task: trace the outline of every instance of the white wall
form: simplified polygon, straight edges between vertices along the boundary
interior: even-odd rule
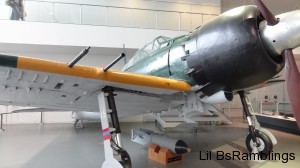
[[[97,26],[82,25],[62,24],[51,23],[31,22],[24,22],[14,21],[0,20],[0,25],[1,29],[0,34],[0,43],[34,44],[45,45],[75,46],[92,46],[99,47],[120,48],[125,43],[127,48],[139,48],[143,46],[143,44],[152,40],[156,37],[162,35],[173,37],[187,33],[184,31],[180,31],[160,30],[148,29],[126,28],[117,27]]]
[[[196,3],[190,4],[191,2],[182,3],[173,1],[159,1],[137,0],[89,0],[85,1],[75,0],[50,0],[46,1],[32,0],[27,0],[25,3],[25,9],[27,14],[26,21],[51,22],[59,23],[76,24],[101,25],[107,26],[130,27],[143,28],[177,30],[183,30],[190,31],[203,24],[220,14],[220,0],[209,1],[207,0],[203,0]],[[0,0],[0,8],[2,12],[0,14],[0,19],[8,19],[9,18],[7,14],[10,7],[3,5],[4,0]],[[198,18],[202,18],[200,23]],[[185,21],[181,21],[183,17]]]

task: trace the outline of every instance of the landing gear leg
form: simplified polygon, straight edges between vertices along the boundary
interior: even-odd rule
[[[74,125],[74,127],[78,129],[82,129],[86,127],[85,126],[83,120],[84,119],[76,119]]]
[[[261,156],[267,156],[273,149],[273,145],[277,144],[276,138],[270,132],[266,130],[261,128],[259,123],[256,118],[253,108],[249,99],[245,93],[245,91],[241,91],[237,92],[239,93],[243,107],[243,110],[249,125],[249,133],[246,139],[246,145],[249,151],[253,153],[257,153],[264,154],[259,156],[263,157]]]
[[[126,150],[122,147],[121,138],[121,131],[117,113],[117,111],[114,98],[114,89],[111,87],[105,87],[99,95],[98,97],[99,105],[101,120],[103,136],[104,140],[105,160],[103,164],[102,163],[102,168],[131,168],[131,160],[129,155]],[[119,162],[116,158],[115,160],[113,153],[113,149],[121,158]],[[107,118],[108,113],[110,115],[112,122],[112,128],[109,128],[108,117]],[[105,96],[107,97],[108,109],[107,108],[106,102],[105,100]]]
[[[74,123],[74,127],[77,128],[77,123],[81,120],[77,119],[76,119]]]

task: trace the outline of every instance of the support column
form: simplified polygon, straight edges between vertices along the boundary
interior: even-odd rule
[[[43,119],[43,112],[41,112],[40,119],[40,124],[44,124]]]
[[[1,120],[0,118],[1,122],[0,127],[0,131],[4,131],[3,126],[3,114],[0,114],[1,118],[0,116]]]

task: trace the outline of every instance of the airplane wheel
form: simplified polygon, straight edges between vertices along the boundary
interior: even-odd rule
[[[258,152],[261,154],[269,154],[269,152],[272,152],[273,148],[273,144],[271,140],[268,136],[268,135],[263,132],[257,130],[255,133],[255,135],[259,144],[257,147]],[[246,138],[246,146],[251,153],[254,147],[254,146],[251,134],[249,133]]]

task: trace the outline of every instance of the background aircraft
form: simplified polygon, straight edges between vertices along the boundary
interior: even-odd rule
[[[189,109],[194,102],[200,103],[203,110],[212,106],[211,104],[227,102],[232,100],[235,93],[240,95],[244,110],[249,126],[249,134],[246,139],[246,144],[249,150],[267,153],[271,151],[276,141],[275,137],[268,131],[261,128],[254,115],[249,101],[245,95],[245,89],[258,85],[270,79],[282,70],[286,63],[286,80],[290,99],[295,116],[299,124],[300,118],[298,98],[300,90],[299,81],[299,73],[291,50],[300,46],[300,10],[279,15],[275,17],[260,0],[254,0],[257,6],[244,6],[226,12],[189,34],[172,39],[160,36],[137,52],[136,56],[131,59],[122,71],[117,71],[77,65],[70,67],[66,64],[17,56],[0,55],[0,77],[1,85],[0,103],[24,106],[34,106],[43,108],[62,109],[73,111],[100,111],[101,121],[103,132],[105,151],[105,161],[102,167],[120,167],[124,166],[131,167],[130,157],[121,144],[121,129],[119,125],[118,117],[126,115],[135,115],[147,111],[160,111],[172,107],[186,107],[185,112],[189,112],[194,109]],[[113,157],[112,148],[119,153],[122,160],[118,161]],[[109,129],[108,114],[112,121],[112,129]],[[121,111],[117,113],[116,104]]]

